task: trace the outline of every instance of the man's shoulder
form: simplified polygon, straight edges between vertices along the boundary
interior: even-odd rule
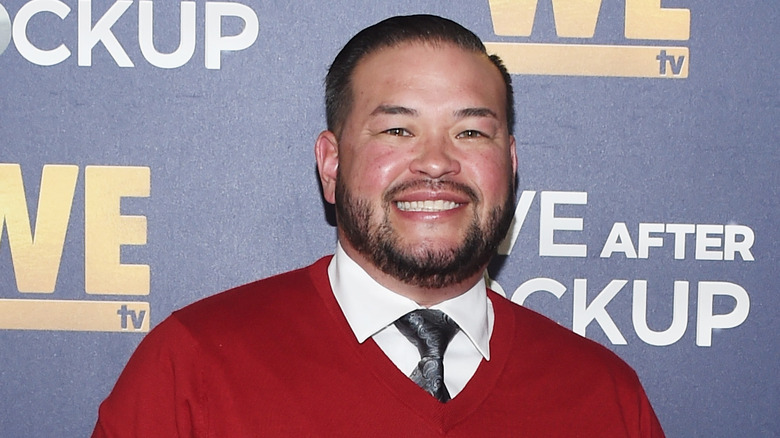
[[[612,351],[603,345],[578,334],[543,315],[535,311],[515,303],[501,296],[492,299],[494,308],[501,309],[496,312],[497,318],[500,313],[509,314],[514,322],[514,346],[525,353],[535,355],[540,361],[554,367],[588,369],[605,371],[611,374],[621,374],[629,380],[636,380],[636,375],[633,369]]]
[[[516,388],[516,398],[529,401],[528,409],[536,412],[535,416],[553,421],[566,421],[572,432],[580,436],[664,436],[634,369],[606,347],[582,336],[538,313],[499,296],[490,296],[497,314],[494,334],[499,331],[505,334],[502,346],[507,361],[502,370],[502,377],[509,394]],[[503,315],[503,322],[498,318]]]
[[[278,274],[230,289],[202,299],[174,312],[171,317],[176,319],[185,326],[191,327],[208,325],[229,326],[232,322],[240,324],[256,320],[263,315],[278,313],[285,309],[305,307],[308,303],[319,299],[318,288],[328,288],[327,269],[330,257],[324,257],[309,266]]]

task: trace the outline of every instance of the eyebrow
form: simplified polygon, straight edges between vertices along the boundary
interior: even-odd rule
[[[399,115],[418,116],[419,114],[417,110],[399,105],[380,105],[371,112],[372,116],[383,114],[384,115]],[[498,118],[497,114],[491,109],[484,107],[474,107],[472,108],[465,108],[454,111],[453,115],[459,119],[471,117],[483,117]]]
[[[389,115],[402,115],[417,116],[418,112],[413,109],[401,106],[393,105],[380,105],[370,114],[373,116],[382,114]]]
[[[480,107],[474,108],[466,108],[458,110],[453,113],[456,118],[479,117],[489,117],[497,119],[498,117],[496,113],[492,110],[488,108]]]

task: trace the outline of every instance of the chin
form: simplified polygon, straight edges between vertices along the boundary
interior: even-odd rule
[[[441,254],[454,253],[463,245],[463,241],[443,242],[440,240],[434,240],[427,239],[415,242],[403,242],[402,247],[403,252],[418,257],[423,257],[432,253]]]

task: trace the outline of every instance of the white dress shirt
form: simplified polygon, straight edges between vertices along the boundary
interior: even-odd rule
[[[393,363],[406,375],[410,375],[421,359],[417,349],[394,325],[395,320],[413,310],[423,308],[415,302],[382,286],[373,279],[353,260],[347,255],[339,244],[328,269],[330,283],[338,303],[359,343],[372,338]],[[473,288],[458,296],[429,308],[443,311],[455,321],[461,329],[449,344],[444,356],[444,382],[453,399],[465,386],[474,374],[482,359],[490,360],[489,342],[493,327],[494,315],[492,305],[487,297],[485,281],[481,279]]]

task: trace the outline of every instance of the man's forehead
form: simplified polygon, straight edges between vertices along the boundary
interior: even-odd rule
[[[463,48],[453,43],[441,43],[433,45],[423,41],[410,41],[381,49],[364,57],[358,64],[353,72],[351,84],[353,99],[360,100],[370,96],[381,97],[382,102],[373,102],[371,110],[378,114],[410,114],[417,108],[391,100],[386,100],[388,91],[414,98],[423,93],[439,88],[437,96],[448,96],[474,93],[499,97],[502,102],[497,104],[503,105],[506,89],[501,73],[488,56],[483,53]],[[464,105],[461,116],[496,116],[495,111],[481,109],[485,104],[473,105]],[[478,110],[468,110],[474,105]]]
[[[380,46],[366,53],[360,60],[357,65],[359,65],[370,59],[392,52],[400,53],[409,52],[431,51],[440,51],[453,50],[462,52],[464,54],[469,54],[479,56],[484,56],[487,61],[488,58],[486,54],[470,49],[461,46],[454,42],[445,40],[433,39],[429,40],[417,39],[411,39]]]
[[[385,47],[365,55],[357,64],[352,73],[350,82],[354,85],[358,76],[367,87],[376,87],[378,81],[398,81],[405,77],[413,76],[425,72],[434,76],[449,76],[453,73],[465,78],[469,72],[464,70],[471,65],[471,72],[478,71],[480,76],[484,71],[485,77],[480,82],[489,77],[503,86],[503,81],[501,73],[486,54],[463,48],[453,43],[444,43],[432,44],[422,41],[411,41]]]

